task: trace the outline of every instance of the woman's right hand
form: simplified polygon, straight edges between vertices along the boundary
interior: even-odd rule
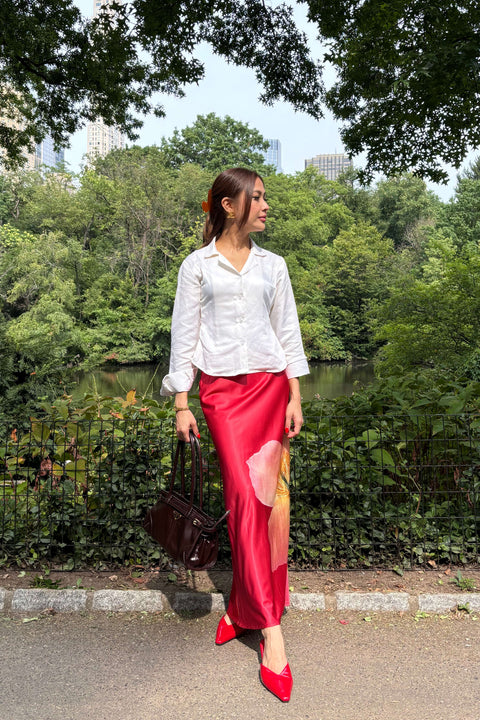
[[[178,439],[189,442],[189,437],[190,429],[193,431],[197,438],[200,438],[200,434],[198,428],[197,423],[193,414],[190,410],[185,409],[176,413],[176,431]]]

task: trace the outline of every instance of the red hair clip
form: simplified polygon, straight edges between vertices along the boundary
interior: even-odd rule
[[[202,210],[206,213],[210,212],[211,206],[212,197],[212,193],[211,188],[208,192],[208,197],[206,203],[204,200],[202,203]]]

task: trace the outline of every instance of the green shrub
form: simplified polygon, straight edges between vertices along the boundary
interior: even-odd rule
[[[480,495],[480,387],[478,383],[461,384],[426,373],[400,379],[382,380],[350,396],[331,400],[318,399],[304,406],[305,424],[301,438],[294,442],[292,485],[292,557],[296,562],[327,566],[361,566],[402,564],[408,566],[430,562],[479,562]]]
[[[160,550],[140,527],[146,508],[154,502],[170,466],[171,430],[171,411],[152,400],[137,399],[132,390],[125,398],[102,398],[92,395],[85,395],[86,404],[80,408],[71,408],[71,398],[64,397],[46,409],[45,417],[31,422],[30,432],[17,434],[16,430],[11,431],[2,449],[4,465],[1,555],[4,561],[13,560],[20,563],[35,563],[46,559],[73,567],[85,564],[141,562],[158,562],[161,558]]]
[[[435,562],[479,562],[480,492],[480,389],[477,383],[459,385],[447,379],[424,374],[394,382],[382,380],[347,397],[304,404],[305,424],[301,434],[292,444],[291,472],[292,510],[290,557],[293,563],[306,567],[412,566]],[[125,398],[106,398],[87,394],[81,407],[74,407],[68,395],[45,407],[43,417],[32,421],[28,432],[8,429],[1,448],[0,562],[35,565],[46,561],[68,567],[135,564],[156,565],[166,557],[140,526],[146,510],[156,500],[159,488],[168,482],[175,439],[171,406],[128,392]],[[216,455],[202,424],[206,507],[217,516],[222,510],[221,480]],[[229,561],[227,534],[223,526],[220,562]]]

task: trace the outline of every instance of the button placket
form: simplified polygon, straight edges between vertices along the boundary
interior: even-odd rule
[[[248,357],[247,344],[246,321],[247,320],[246,313],[246,306],[247,306],[245,290],[245,277],[242,273],[241,278],[241,285],[239,294],[240,320],[241,343],[240,352],[241,363],[243,367],[241,372],[248,373]]]

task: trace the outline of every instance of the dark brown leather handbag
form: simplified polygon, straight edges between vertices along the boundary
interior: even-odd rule
[[[203,484],[203,471],[200,444],[194,433],[190,430],[191,466],[191,482],[189,498],[185,493],[185,441],[178,441],[172,469],[169,489],[160,491],[160,497],[156,504],[147,511],[143,527],[164,549],[172,558],[192,570],[200,570],[212,568],[217,559],[219,543],[218,525],[228,516],[229,510],[218,521],[203,511],[202,506]],[[180,458],[181,493],[173,490]],[[195,491],[198,479],[198,505],[194,504]]]

